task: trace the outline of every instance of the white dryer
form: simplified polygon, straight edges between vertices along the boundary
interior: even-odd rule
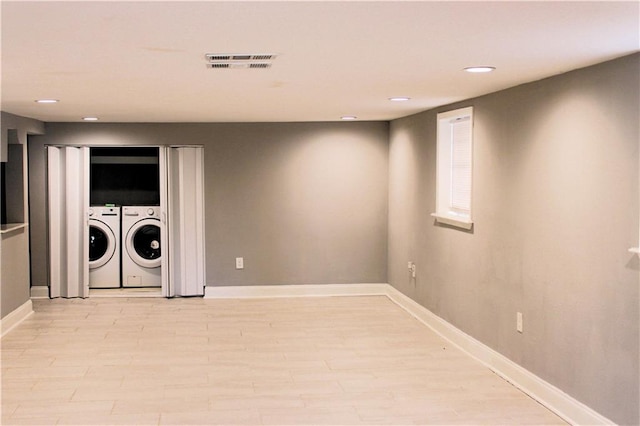
[[[121,286],[120,272],[120,240],[121,236],[120,225],[120,207],[109,207],[95,206],[89,208],[89,288],[118,288]]]
[[[122,206],[122,234],[123,238],[122,263],[122,287],[161,287],[161,257],[160,234],[161,230],[160,215],[160,206]]]

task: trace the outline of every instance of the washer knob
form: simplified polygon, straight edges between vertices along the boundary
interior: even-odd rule
[[[93,209],[89,209],[88,211],[88,215],[91,216],[95,215],[94,214],[94,213]]]
[[[150,208],[147,211],[147,212],[149,216],[153,216],[154,214],[154,210]]]

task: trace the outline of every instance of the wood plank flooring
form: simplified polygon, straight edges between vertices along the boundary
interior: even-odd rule
[[[473,359],[458,351],[384,296],[218,300],[195,298],[173,299],[151,298],[109,298],[33,300],[36,313],[2,339],[2,424],[65,424],[190,425],[237,424],[249,425],[356,424],[533,424],[540,425],[565,424],[562,420]]]

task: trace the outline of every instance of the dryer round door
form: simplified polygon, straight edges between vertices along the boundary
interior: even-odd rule
[[[161,265],[160,228],[160,221],[157,219],[147,218],[137,222],[129,229],[126,239],[126,246],[127,252],[131,259],[137,264],[142,267],[149,268],[155,268]]]
[[[99,268],[108,262],[114,256],[116,249],[116,238],[114,233],[110,227],[103,222],[96,220],[89,220],[89,268],[92,269]]]

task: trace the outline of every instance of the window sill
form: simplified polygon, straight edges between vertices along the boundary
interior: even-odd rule
[[[455,218],[450,216],[446,216],[435,213],[432,213],[431,216],[435,218],[437,222],[464,229],[469,231],[473,226],[473,221],[467,220],[460,218]]]
[[[2,224],[0,227],[0,234],[10,233],[11,232],[20,229],[25,228],[29,225],[26,223],[10,223],[6,224]]]

